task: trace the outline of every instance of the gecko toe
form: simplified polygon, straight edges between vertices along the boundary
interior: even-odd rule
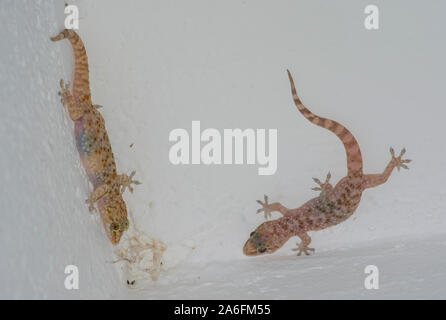
[[[264,216],[266,220],[270,217],[272,216],[270,208],[269,209],[268,196],[266,195],[264,195],[264,200],[265,202],[260,201],[262,200],[257,200],[255,201],[263,207],[259,209],[258,209],[256,213],[264,212]]]
[[[292,249],[292,251],[298,251],[297,256],[301,256],[302,255],[302,251],[306,256],[310,255],[315,252],[315,249],[304,245],[301,243],[297,243],[297,247]]]

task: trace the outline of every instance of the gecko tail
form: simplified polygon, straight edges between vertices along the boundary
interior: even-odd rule
[[[71,38],[75,36],[76,34],[73,30],[69,29],[64,29],[64,30],[60,32],[57,36],[49,38],[53,41],[58,41],[67,38]]]
[[[86,102],[87,105],[92,105],[91,100],[90,88],[89,83],[89,73],[88,60],[84,44],[78,34],[74,30],[70,29],[63,29],[57,36],[50,38],[53,41],[58,41],[64,39],[68,39],[71,44],[73,51],[75,60],[73,82],[73,95],[82,103]]]
[[[349,130],[339,123],[335,121],[318,116],[314,114],[306,107],[302,103],[297,94],[292,76],[289,70],[287,70],[288,75],[291,87],[292,96],[296,106],[303,116],[311,122],[332,132],[340,139],[344,146],[346,152],[347,158],[348,176],[362,176],[363,164],[361,153],[358,142],[356,140]]]

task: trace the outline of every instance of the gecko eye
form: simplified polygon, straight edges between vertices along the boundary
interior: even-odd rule
[[[127,218],[126,220],[124,220],[121,224],[121,229],[123,230],[127,230],[129,226],[129,222]]]
[[[267,248],[263,246],[264,247],[260,247],[258,250],[258,252],[263,253],[267,250]]]
[[[110,225],[111,232],[112,231],[119,231],[120,227],[118,223],[114,222],[113,221]]]

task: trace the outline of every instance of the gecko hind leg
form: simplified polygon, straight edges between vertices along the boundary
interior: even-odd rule
[[[410,163],[412,161],[409,159],[402,159],[402,156],[405,154],[406,150],[405,148],[402,149],[399,156],[397,157],[395,156],[394,149],[390,147],[390,151],[392,158],[391,162],[392,161],[393,161],[396,168],[400,171],[400,168],[409,169],[406,163]]]
[[[364,175],[364,188],[370,188],[375,187],[382,184],[386,182],[390,176],[395,167],[400,171],[400,168],[409,169],[406,164],[412,161],[408,159],[402,159],[402,157],[405,153],[405,149],[404,147],[397,158],[395,155],[394,148],[390,148],[390,152],[392,157],[388,164],[382,173],[378,174],[370,174]]]
[[[297,256],[301,256],[302,252],[306,253],[304,254],[306,255],[310,255],[310,252],[315,252],[315,249],[313,248],[308,247],[311,241],[311,237],[307,234],[305,233],[301,233],[303,234],[298,234],[298,237],[301,238],[302,241],[299,243],[297,243],[297,248],[293,248],[292,250],[294,251],[298,251]]]
[[[133,177],[136,173],[136,171],[132,171],[132,172],[129,177],[127,174],[122,174],[118,176],[119,182],[118,182],[121,187],[121,194],[125,192],[126,188],[128,188],[129,189],[132,194],[133,192],[133,187],[130,185],[133,184],[138,185],[142,183],[136,180],[132,180]]]
[[[311,190],[320,191],[327,189],[332,188],[332,186],[329,182],[329,181],[331,177],[331,173],[329,172],[328,171],[325,182],[322,183],[318,178],[313,178],[313,180],[320,186],[318,187],[311,188],[313,189]]]
[[[330,192],[333,188],[333,187],[329,182],[329,181],[331,178],[331,174],[329,171],[324,182],[322,182],[317,178],[313,178],[313,180],[320,186],[312,188],[312,190],[317,191],[326,192]]]
[[[267,219],[272,216],[271,213],[275,211],[277,211],[284,215],[290,210],[278,202],[277,202],[270,204],[268,202],[268,196],[264,195],[264,202],[257,200],[257,204],[258,203],[263,207],[259,209],[258,209],[256,213],[264,212],[265,219]]]
[[[320,194],[320,196],[326,196],[331,200],[335,199],[334,198],[333,187],[329,182],[329,181],[331,177],[331,173],[329,171],[326,177],[326,180],[323,182],[316,178],[313,178],[313,180],[320,186],[312,188],[312,190],[317,191],[321,191]]]
[[[61,79],[60,82],[61,92],[60,90],[58,94],[61,96],[61,101],[63,105],[67,107],[69,115],[71,119],[71,120],[75,121],[79,119],[83,116],[84,112],[81,106],[78,105],[75,100],[69,89],[70,83],[65,84],[63,79]]]

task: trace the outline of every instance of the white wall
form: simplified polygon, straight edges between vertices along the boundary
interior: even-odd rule
[[[0,99],[2,112],[0,130],[2,152],[0,159],[2,189],[1,196],[2,223],[0,227],[0,239],[2,255],[0,260],[1,298],[82,298],[110,296],[121,288],[109,279],[120,277],[116,269],[109,264],[111,248],[103,234],[99,219],[89,214],[84,202],[90,189],[79,161],[72,134],[72,124],[62,107],[57,94],[59,78],[71,78],[71,52],[64,46],[49,40],[63,25],[63,2],[32,2],[2,1],[0,5],[1,35],[1,54]],[[65,265],[76,264],[80,270],[80,291],[67,291],[64,287]]]
[[[124,5],[122,1],[74,1],[80,8],[80,34],[86,45],[90,65],[93,102],[101,105],[119,170],[127,172],[135,169],[142,184],[126,200],[141,229],[167,244],[164,268],[159,287],[174,289],[184,267],[199,270],[237,260],[247,264],[258,260],[245,257],[240,250],[250,232],[263,221],[255,201],[265,194],[293,209],[314,196],[312,176],[322,178],[331,170],[334,183],[346,174],[345,154],[341,144],[333,134],[311,124],[298,113],[292,101],[285,69],[290,68],[303,102],[316,114],[338,120],[353,132],[360,144],[366,173],[382,172],[390,157],[388,147],[407,148],[407,157],[413,159],[409,171],[395,172],[386,184],[366,192],[354,217],[341,225],[311,234],[318,256],[345,248],[367,246],[373,243],[423,238],[444,233],[446,225],[444,198],[445,163],[443,90],[445,45],[441,42],[445,25],[441,15],[446,7],[439,2],[401,1],[375,1],[381,12],[381,30],[368,32],[363,26],[365,1],[344,1],[336,4],[323,1],[133,1]],[[1,35],[0,85],[2,154],[0,158],[2,189],[1,196],[3,223],[0,227],[2,249],[0,297],[48,297],[55,298],[124,297],[129,293],[123,285],[119,268],[109,263],[114,258],[98,218],[90,215],[84,201],[90,190],[74,146],[71,122],[61,106],[57,95],[59,78],[71,78],[72,56],[68,41],[53,43],[48,39],[63,28],[63,1],[39,2],[2,1],[0,5]],[[256,166],[174,166],[168,161],[169,133],[174,128],[190,128],[192,120],[200,120],[203,128],[278,128],[278,170],[274,176],[258,176]],[[82,291],[73,292],[63,289],[64,266],[73,263],[80,267]],[[295,240],[286,244],[276,255],[290,257]],[[181,291],[164,296],[181,296]]]

